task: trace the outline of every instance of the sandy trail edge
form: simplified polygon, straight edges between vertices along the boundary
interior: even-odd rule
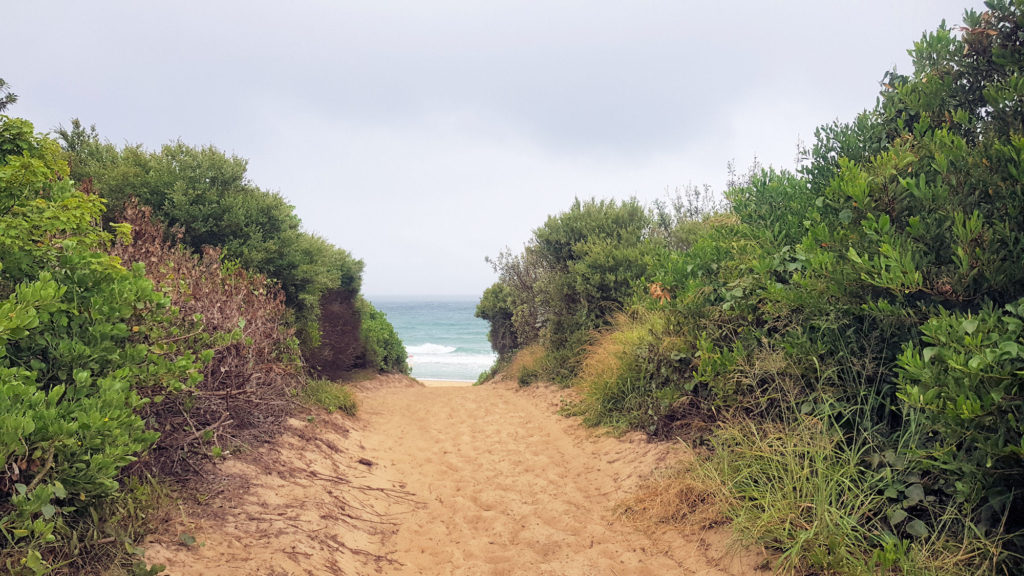
[[[426,388],[411,380],[391,377],[374,380],[360,387],[361,417],[355,421],[339,416],[321,416],[311,423],[295,419],[281,438],[259,451],[226,461],[218,467],[215,493],[204,506],[190,505],[181,518],[148,540],[146,561],[167,564],[170,575],[274,575],[368,574],[429,575],[625,575],[698,574],[711,576],[752,574],[760,555],[729,551],[722,532],[687,535],[666,531],[653,538],[615,520],[610,511],[651,470],[683,455],[681,446],[647,443],[639,436],[616,439],[596,435],[555,414],[561,393],[544,387],[521,390],[509,383],[470,387]],[[185,531],[199,543],[187,548],[177,538]]]

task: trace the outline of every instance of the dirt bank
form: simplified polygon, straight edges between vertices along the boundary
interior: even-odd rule
[[[751,574],[758,558],[730,554],[723,545],[724,536],[716,532],[686,536],[667,532],[654,539],[614,519],[613,505],[628,495],[646,473],[680,455],[681,447],[647,443],[640,436],[617,439],[598,436],[555,414],[561,393],[548,388],[520,390],[514,384],[429,388],[395,377],[370,381],[360,389],[360,418],[320,415],[312,422],[293,420],[283,438],[255,453],[228,460],[219,466],[216,488],[203,505],[187,507],[183,519],[150,540],[146,560],[165,563],[173,575],[397,574],[532,575]],[[187,548],[179,539],[182,532],[197,541]]]

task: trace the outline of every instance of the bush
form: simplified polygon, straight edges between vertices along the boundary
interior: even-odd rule
[[[510,297],[493,308],[501,323],[510,317],[520,344],[540,342],[542,374],[584,385],[584,400],[573,408],[590,423],[665,433],[682,412],[689,419],[724,422],[724,429],[712,439],[726,484],[740,497],[751,537],[783,551],[788,568],[855,573],[900,570],[940,573],[979,569],[1007,573],[1020,572],[1024,551],[1022,482],[1021,299],[1024,295],[1024,125],[1020,71],[1024,66],[1024,3],[991,0],[985,13],[966,12],[963,27],[926,34],[911,50],[915,68],[910,75],[886,73],[878,104],[851,122],[822,126],[796,173],[756,167],[729,187],[730,214],[675,217],[660,203],[644,221],[629,203],[576,203],[568,212],[549,218],[520,255],[502,254],[495,264]]]
[[[146,406],[141,413],[163,433],[143,465],[150,471],[175,478],[195,474],[194,461],[222,448],[221,442],[252,444],[275,435],[290,410],[288,392],[297,388],[304,377],[294,331],[285,325],[289,316],[281,289],[262,275],[252,274],[232,263],[222,261],[219,250],[208,246],[201,258],[165,240],[165,227],[152,219],[151,210],[130,202],[122,208],[122,220],[132,228],[132,241],[118,241],[109,252],[127,265],[146,265],[145,273],[180,312],[175,319],[177,345],[197,349],[209,349],[212,356],[203,371],[203,380],[194,387],[169,395],[162,403]],[[165,394],[162,390],[143,391],[144,395]]]
[[[932,488],[949,494],[972,507],[980,505],[984,512],[983,521],[989,527],[997,525],[1006,517],[1019,519],[1024,511],[1013,497],[1014,488],[1024,485],[1024,325],[1024,298],[997,310],[989,304],[977,314],[952,313],[942,310],[922,327],[922,345],[908,344],[899,358],[900,399],[919,411],[933,435],[919,449],[924,451],[920,466],[936,474]],[[1013,528],[1020,522],[1011,521]]]
[[[200,255],[206,246],[221,247],[226,258],[235,261],[244,269],[264,274],[280,284],[289,307],[295,310],[299,338],[305,350],[311,350],[320,344],[318,327],[320,298],[328,291],[338,289],[353,295],[359,293],[363,263],[320,237],[301,230],[301,221],[281,195],[258,188],[248,179],[246,159],[228,155],[212,146],[196,148],[178,141],[165,145],[156,153],[137,146],[117,147],[100,139],[94,128],[86,130],[76,118],[69,129],[60,128],[57,132],[71,157],[71,176],[77,181],[90,183],[92,189],[107,198],[111,210],[107,221],[115,221],[132,198],[153,210],[153,216],[178,233],[176,239]]]
[[[664,435],[680,415],[679,410],[687,403],[681,400],[694,391],[693,370],[696,364],[692,349],[667,329],[664,316],[639,310],[633,315],[619,315],[588,349],[575,385],[582,389],[583,398],[567,412],[583,417],[584,424],[595,426],[608,426],[619,431],[634,429],[642,430],[651,435]]]
[[[41,573],[69,541],[79,539],[75,529],[95,512],[102,501],[119,490],[118,473],[155,442],[159,434],[149,430],[137,412],[153,400],[139,395],[139,390],[179,391],[200,381],[202,362],[191,348],[179,346],[171,301],[156,291],[139,265],[127,270],[105,252],[112,237],[95,225],[103,211],[102,199],[75,190],[67,179],[67,169],[55,142],[34,134],[30,123],[0,115],[0,202],[6,207],[0,216],[0,293],[4,297],[0,310],[0,525],[6,540],[0,558],[10,573]]]
[[[735,501],[725,512],[733,521],[733,528],[745,541],[768,545],[782,552],[776,567],[786,573],[813,572],[851,574],[887,573],[898,566],[902,572],[916,564],[908,557],[883,558],[880,554],[874,560],[864,552],[886,548],[888,526],[880,525],[878,511],[885,508],[882,478],[864,467],[863,449],[848,447],[836,430],[823,426],[819,420],[808,417],[787,426],[766,426],[758,422],[738,422],[724,428],[714,437],[715,454],[704,463],[708,473],[721,479]]]
[[[566,384],[575,375],[583,350],[589,339],[589,331],[600,327],[632,297],[635,283],[646,274],[652,251],[646,240],[651,230],[651,217],[636,200],[620,202],[591,200],[583,203],[577,200],[567,212],[549,218],[545,224],[534,232],[534,237],[520,256],[505,252],[492,262],[500,276],[499,283],[488,290],[478,309],[491,323],[491,332],[498,340],[495,350],[499,352],[539,341],[548,349],[552,371],[544,376]]]
[[[386,315],[373,307],[369,302],[360,297],[357,302],[357,307],[361,320],[360,339],[365,348],[365,366],[384,372],[395,372],[405,374],[409,372],[406,349],[392,326],[387,320]]]
[[[506,358],[519,348],[519,342],[514,323],[514,302],[512,293],[509,287],[501,282],[497,282],[485,290],[475,310],[475,317],[480,318],[488,322],[490,326],[488,338],[492,348],[500,358]]]

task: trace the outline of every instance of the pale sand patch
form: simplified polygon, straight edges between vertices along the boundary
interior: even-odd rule
[[[214,495],[185,507],[186,519],[166,527],[147,541],[147,561],[164,563],[172,576],[400,575],[405,576],[657,576],[668,574],[731,576],[755,574],[761,554],[729,550],[724,544],[727,532],[719,529],[688,535],[666,528],[646,535],[616,519],[612,511],[650,471],[687,455],[681,444],[649,443],[641,434],[612,439],[581,428],[578,422],[555,413],[567,391],[535,385],[524,389],[511,382],[475,386],[424,387],[409,378],[383,376],[355,386],[360,407],[358,419],[320,413],[312,421],[292,420],[279,440],[254,452],[229,459],[213,469]],[[178,535],[187,533],[198,542],[186,548]]]
[[[444,380],[426,379],[419,379],[417,380],[425,385],[423,386],[432,387],[460,387],[473,386],[475,382],[463,381]]]

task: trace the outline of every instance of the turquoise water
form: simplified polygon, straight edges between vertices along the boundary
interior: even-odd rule
[[[475,381],[479,374],[490,367],[495,358],[487,339],[488,323],[473,316],[479,298],[473,297],[370,297],[371,304],[385,313],[405,345],[408,354],[413,377],[424,379]]]

